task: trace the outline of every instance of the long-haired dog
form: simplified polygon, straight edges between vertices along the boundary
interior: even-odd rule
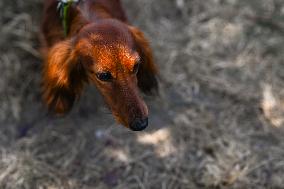
[[[64,29],[58,8],[58,0],[45,0],[44,7],[44,14],[42,26],[42,42],[43,54],[45,61],[43,75],[43,93],[44,99],[50,110],[54,111],[58,114],[63,114],[71,110],[73,104],[80,96],[85,84],[94,84],[102,95],[117,121],[127,127],[133,130],[138,131],[145,129],[148,124],[148,109],[145,103],[139,94],[139,89],[146,94],[151,94],[157,90],[158,85],[156,77],[157,73],[157,69],[154,63],[151,49],[147,40],[139,29],[130,25],[128,22],[119,0],[82,0],[77,3],[70,6],[67,19],[68,29],[66,34]]]

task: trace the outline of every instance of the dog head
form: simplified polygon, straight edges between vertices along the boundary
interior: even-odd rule
[[[85,83],[94,84],[98,89],[102,95],[117,121],[133,130],[142,130],[148,126],[148,108],[139,93],[139,89],[146,94],[150,94],[156,91],[158,86],[156,77],[157,71],[156,67],[153,61],[152,53],[149,44],[141,31],[136,28],[115,20],[111,19],[88,25],[81,29],[79,33],[71,38],[56,44],[49,52],[44,71],[44,97],[50,109],[52,109],[61,114],[68,112],[72,107],[75,100],[79,98]]]

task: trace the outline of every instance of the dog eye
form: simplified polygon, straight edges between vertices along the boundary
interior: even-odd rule
[[[137,74],[140,66],[140,63],[136,63],[133,68],[133,73],[136,74]]]
[[[104,81],[110,81],[112,78],[112,76],[110,72],[104,72],[102,73],[97,73],[96,75],[99,80]]]

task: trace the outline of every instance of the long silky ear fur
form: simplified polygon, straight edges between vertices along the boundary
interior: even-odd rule
[[[137,74],[138,82],[138,86],[143,93],[151,95],[151,94],[155,94],[158,92],[158,88],[157,73],[158,73],[156,65],[154,63],[152,51],[150,47],[149,43],[142,32],[139,29],[132,26],[129,26],[131,32],[134,38],[136,45],[136,47],[140,56],[141,60],[141,65]]]
[[[87,81],[84,69],[80,62],[79,62],[75,52],[72,48],[72,42],[69,40],[58,43],[54,47],[53,46],[49,52],[46,62],[44,66],[43,75],[43,97],[50,111],[55,111],[56,113],[61,115],[71,110],[74,102],[80,95],[83,89],[84,82]]]

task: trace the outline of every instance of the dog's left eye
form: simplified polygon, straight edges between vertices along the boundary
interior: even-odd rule
[[[140,66],[140,63],[136,63],[133,68],[133,73],[136,74],[137,74]]]
[[[97,73],[96,75],[99,80],[104,81],[110,81],[112,78],[112,76],[110,72],[104,72],[102,73]]]

